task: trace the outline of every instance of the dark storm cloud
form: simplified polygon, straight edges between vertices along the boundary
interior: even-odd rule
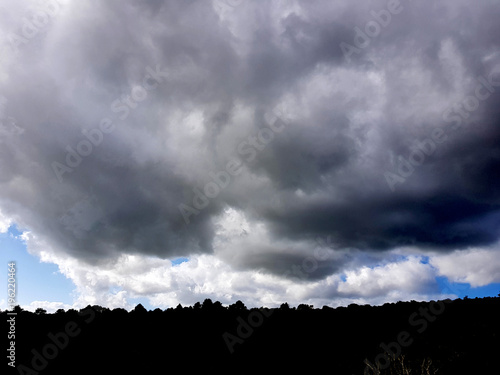
[[[499,86],[468,115],[474,122],[452,132],[442,113],[474,92],[477,76],[486,77],[498,67],[499,9],[495,2],[446,1],[400,2],[400,11],[348,61],[339,45],[343,42],[355,46],[356,26],[365,31],[365,25],[388,6],[388,2],[245,2],[220,15],[209,1],[154,1],[68,2],[38,37],[7,57],[0,81],[3,99],[2,118],[13,119],[22,132],[2,136],[1,161],[1,206],[6,213],[56,248],[85,260],[101,260],[121,252],[151,254],[167,257],[214,251],[215,222],[228,206],[242,211],[249,221],[263,224],[269,232],[270,243],[261,244],[252,256],[225,257],[237,267],[259,269],[281,274],[312,251],[315,237],[331,235],[336,249],[387,250],[407,245],[444,250],[490,244],[498,240],[499,208],[498,178],[500,134],[498,130]],[[233,158],[242,160],[242,172],[187,225],[178,208],[180,203],[192,205],[195,187],[200,189]],[[435,128],[445,129],[447,139],[392,193],[383,173],[397,173],[399,155],[407,159],[415,142],[429,138]],[[251,160],[239,151],[237,145],[266,126],[265,115],[280,105],[287,127]],[[99,129],[104,118],[112,121],[113,130],[103,134],[103,140],[59,181],[52,163],[66,163],[68,151],[86,139],[81,130]],[[348,260],[323,260],[310,276],[316,279],[340,270]],[[285,241],[307,244],[287,254]],[[11,18],[1,31],[17,31]],[[153,89],[153,79],[151,70],[161,73]]]

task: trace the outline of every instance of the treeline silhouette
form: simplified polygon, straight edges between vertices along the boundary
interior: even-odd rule
[[[192,306],[147,311],[140,303],[130,313],[121,308],[111,310],[100,306],[89,306],[80,310],[60,310],[51,314],[40,308],[34,313],[15,307],[15,368],[3,365],[14,374],[121,374],[165,373],[181,370],[188,372],[245,374],[298,372],[340,374],[482,374],[499,372],[500,332],[500,298],[466,299],[424,302],[400,302],[381,306],[357,305],[335,308],[324,307],[320,308],[302,304],[295,308],[285,303],[278,308],[248,308],[240,301],[226,307],[219,302],[207,299]],[[9,328],[10,311],[2,311],[0,315]]]

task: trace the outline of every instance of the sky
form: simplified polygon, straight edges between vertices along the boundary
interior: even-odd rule
[[[28,309],[82,308],[89,304],[130,309],[140,302],[149,309],[190,305],[209,297],[226,305],[242,300],[247,306],[278,306],[282,303],[339,306],[431,299],[495,296],[500,292],[500,70],[500,9],[498,0],[243,1],[239,0],[16,1],[4,0],[0,8],[0,248],[2,277],[7,284],[7,262],[16,261],[17,302]],[[0,309],[7,309],[7,296],[0,296]]]

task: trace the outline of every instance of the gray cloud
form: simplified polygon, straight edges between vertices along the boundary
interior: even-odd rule
[[[166,258],[213,252],[217,233],[216,222],[229,206],[242,212],[248,221],[265,227],[269,236],[260,242],[241,243],[242,249],[224,248],[223,257],[235,267],[281,274],[313,251],[315,237],[331,235],[336,252],[382,251],[409,245],[444,251],[491,244],[498,241],[500,212],[498,182],[500,134],[498,130],[499,85],[470,115],[470,124],[453,131],[442,114],[473,93],[479,76],[487,77],[499,67],[499,8],[494,2],[445,1],[400,2],[403,8],[359,54],[347,62],[339,44],[354,43],[356,25],[362,29],[371,18],[370,11],[386,10],[387,2],[245,2],[220,16],[209,1],[152,1],[68,2],[36,38],[15,53],[10,51],[1,72],[2,114],[18,132],[0,130],[0,204],[4,212],[59,251],[89,262],[106,261],[122,253],[141,253]],[[242,160],[242,172],[187,225],[179,211],[179,203],[191,205],[195,187],[200,189],[233,158]],[[415,142],[429,138],[435,128],[443,128],[448,138],[393,192],[389,189],[383,172],[397,173],[399,155],[407,159]],[[111,119],[114,129],[59,182],[51,163],[66,163],[68,146],[75,150],[84,137],[81,130],[99,129],[102,119]],[[237,146],[266,126],[265,114],[279,107],[287,127],[249,162]],[[317,280],[342,269],[354,256],[321,262],[310,277]],[[132,99],[155,66],[168,75],[140,101]],[[4,32],[16,32],[22,25],[22,11],[17,11],[1,25]]]

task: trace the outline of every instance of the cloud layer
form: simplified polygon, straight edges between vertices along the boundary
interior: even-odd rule
[[[479,285],[498,279],[498,267],[494,261],[485,272],[478,267],[499,240],[500,210],[498,175],[500,168],[499,100],[500,96],[499,12],[496,1],[423,1],[317,2],[141,1],[55,1],[49,2],[8,2],[0,20],[3,56],[0,71],[0,207],[4,215],[35,236],[28,244],[31,252],[57,263],[85,297],[121,286],[130,294],[149,295],[157,305],[193,301],[211,293],[228,302],[239,296],[262,295],[256,304],[282,300],[293,285],[293,299],[329,301],[361,297],[428,295],[436,292],[431,281],[436,269],[418,262],[423,251],[436,254],[436,266],[449,277]],[[126,284],[115,267],[143,264],[144,270],[124,273],[153,280],[159,285]],[[403,262],[394,259],[394,253],[408,246],[419,250]],[[109,304],[127,303],[124,293],[109,294]],[[185,256],[191,261],[172,268],[167,260]],[[451,270],[455,264],[465,261],[478,266]],[[318,238],[330,240],[318,257]],[[89,278],[95,281],[87,292],[82,289]],[[252,288],[251,293],[241,293],[239,286]],[[470,252],[473,247],[488,254]]]

